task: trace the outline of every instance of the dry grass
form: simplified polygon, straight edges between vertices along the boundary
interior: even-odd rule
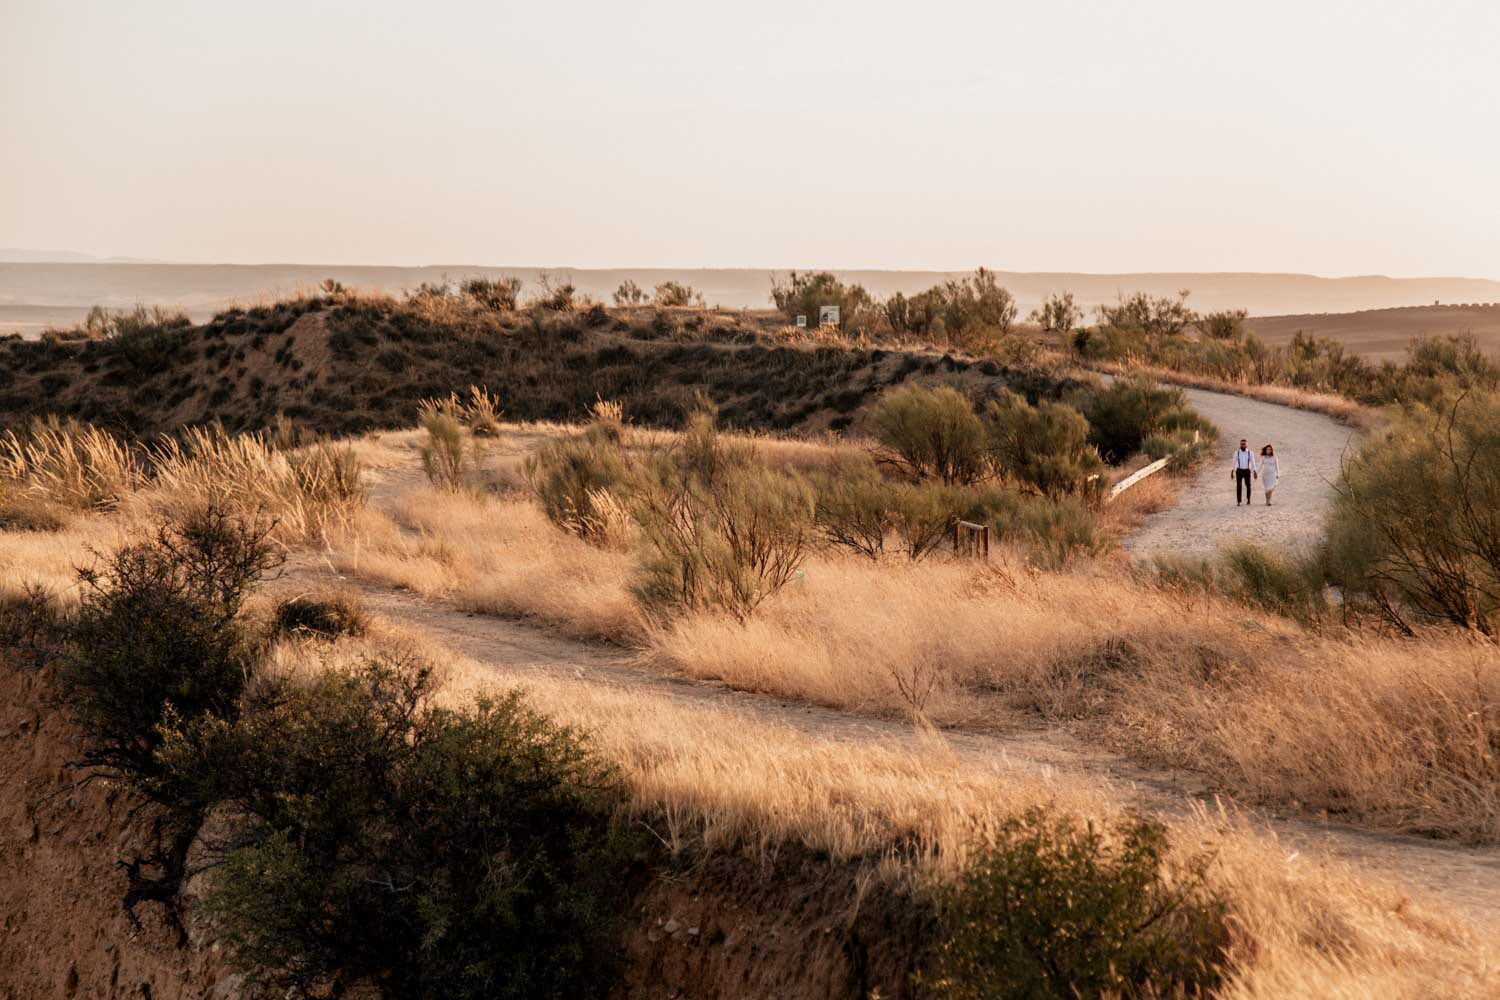
[[[344,531],[365,500],[360,468],[353,455],[331,445],[314,445],[291,452],[278,451],[259,435],[231,435],[215,429],[191,429],[179,440],[168,440],[153,450],[151,482],[131,499],[156,513],[174,513],[212,503],[276,519],[276,537],[288,545],[325,540]]]
[[[1457,640],[1406,643],[1310,634],[1294,623],[1218,600],[1164,593],[1104,563],[1062,573],[1039,573],[1002,551],[987,568],[938,558],[917,564],[821,554],[806,562],[803,575],[744,624],[724,615],[696,614],[654,623],[643,618],[629,593],[633,562],[624,552],[596,548],[556,530],[525,497],[452,494],[417,485],[390,498],[386,513],[367,511],[331,558],[344,571],[480,612],[539,619],[572,636],[627,644],[660,670],[847,711],[886,717],[918,716],[940,725],[987,728],[1025,714],[1081,724],[1141,758],[1200,768],[1246,799],[1345,813],[1383,829],[1431,832],[1478,842],[1500,841],[1500,660],[1494,647]],[[1162,501],[1143,492],[1136,513]]]
[[[619,763],[632,794],[631,811],[659,831],[669,847],[745,850],[764,857],[793,842],[826,851],[835,859],[862,859],[871,878],[925,882],[962,869],[968,847],[986,828],[1021,809],[1040,803],[1100,820],[1119,816],[1120,806],[1091,787],[1054,776],[1041,778],[956,753],[935,735],[897,743],[852,738],[835,728],[816,736],[727,708],[709,708],[565,678],[508,675],[457,655],[421,636],[384,631],[364,640],[342,640],[333,647],[284,642],[274,655],[285,670],[316,670],[375,648],[403,647],[446,667],[442,699],[460,705],[497,686],[521,686],[539,708],[561,721],[588,729],[606,754]],[[1494,936],[1462,916],[1381,880],[1357,876],[1345,865],[1280,843],[1230,814],[1201,811],[1169,822],[1178,851],[1213,855],[1208,881],[1232,906],[1235,945],[1230,979],[1220,995],[1247,1000],[1289,997],[1500,996],[1500,953]]]

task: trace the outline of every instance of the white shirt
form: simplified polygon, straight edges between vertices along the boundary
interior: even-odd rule
[[[1254,452],[1248,449],[1238,449],[1234,454],[1233,458],[1234,462],[1234,468],[1238,470],[1257,470],[1258,468],[1255,458]]]

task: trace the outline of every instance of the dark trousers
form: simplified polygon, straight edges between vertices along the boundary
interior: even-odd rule
[[[1243,486],[1243,499],[1248,503],[1252,498],[1252,474],[1250,469],[1235,469],[1236,498],[1238,506],[1241,500],[1241,490]]]

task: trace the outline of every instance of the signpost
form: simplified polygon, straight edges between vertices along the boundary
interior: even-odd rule
[[[836,327],[840,325],[840,307],[824,305],[819,307],[819,327],[835,326]]]

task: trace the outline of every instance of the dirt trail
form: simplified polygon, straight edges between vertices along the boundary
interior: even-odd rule
[[[1189,555],[1211,555],[1224,545],[1247,540],[1282,548],[1297,548],[1315,542],[1321,535],[1343,452],[1356,431],[1323,415],[1234,395],[1184,388],[1188,401],[1222,431],[1219,449],[1183,490],[1175,506],[1152,516],[1123,543],[1126,550],[1134,555],[1167,552]],[[1242,437],[1258,455],[1261,445],[1272,443],[1280,460],[1281,476],[1272,506],[1266,507],[1260,481],[1253,481],[1254,502],[1248,507],[1235,507],[1230,457]]]
[[[1361,871],[1433,895],[1483,921],[1500,923],[1500,848],[1471,848],[1418,838],[1377,833],[1308,819],[1279,817],[1238,806],[1221,794],[1217,799],[1208,782],[1191,772],[1154,770],[1092,745],[1057,727],[1036,724],[1000,734],[948,730],[942,736],[964,764],[990,772],[999,769],[1027,775],[1077,774],[1099,783],[1121,802],[1159,813],[1179,816],[1202,804],[1215,809],[1219,800],[1250,817],[1255,825],[1275,834],[1290,852],[1327,853],[1358,867]],[[635,692],[649,691],[669,701],[722,712],[735,717],[790,727],[810,737],[834,743],[865,742],[915,749],[923,738],[909,723],[855,715],[765,695],[733,690],[725,685],[671,676],[644,666],[627,650],[574,641],[527,622],[463,612],[410,594],[346,578],[340,583],[359,592],[369,610],[385,620],[492,668],[497,680],[512,681],[533,677],[557,677],[580,683]],[[304,587],[327,570],[299,560],[280,586]]]
[[[1476,848],[1241,807],[1194,772],[1149,768],[1087,742],[1060,727],[1022,722],[1005,732],[944,731],[943,738],[966,767],[1028,775],[1075,774],[1098,783],[1120,802],[1171,816],[1223,803],[1275,836],[1292,852],[1333,855],[1370,875],[1432,895],[1486,923],[1500,924],[1500,847]],[[547,676],[634,692],[650,691],[666,700],[792,728],[810,737],[834,743],[865,742],[916,748],[925,737],[906,722],[868,717],[734,689],[723,684],[669,675],[647,666],[628,649],[567,639],[536,623],[465,612],[411,593],[341,576],[340,585],[358,591],[371,613],[492,668],[502,682]],[[1136,553],[1162,547],[1209,552],[1232,537],[1297,544],[1317,538],[1341,454],[1354,431],[1323,416],[1224,394],[1186,389],[1192,404],[1216,423],[1226,438],[1225,457],[1242,435],[1257,443],[1265,436],[1296,457],[1273,508],[1225,509],[1228,461],[1211,463],[1184,491],[1180,505],[1152,517],[1128,547]],[[370,502],[382,507],[422,480],[419,469],[400,467],[377,471]],[[301,589],[333,573],[324,562],[303,555],[294,559],[278,586]]]

